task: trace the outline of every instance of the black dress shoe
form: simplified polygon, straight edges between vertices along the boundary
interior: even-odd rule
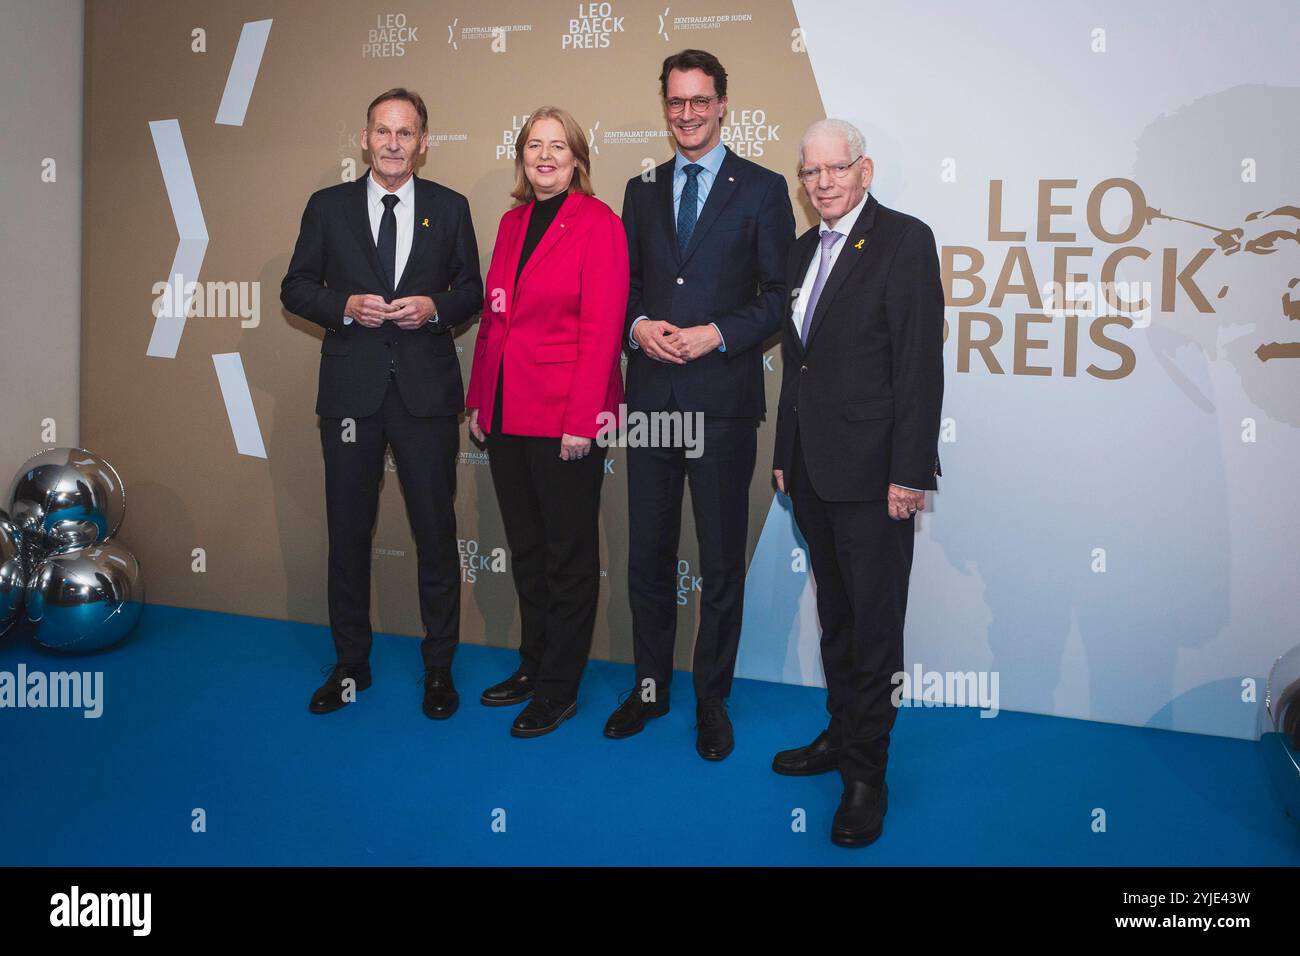
[[[534,693],[534,680],[520,670],[502,682],[488,688],[482,692],[480,700],[483,705],[490,706],[506,706],[521,703],[532,697]]]
[[[459,696],[454,686],[450,667],[443,668],[427,668],[423,677],[424,689],[422,708],[424,715],[431,719],[447,719],[458,709]]]
[[[515,719],[511,728],[511,734],[516,737],[530,738],[540,736],[555,730],[562,722],[572,716],[576,711],[576,701],[565,703],[534,696],[531,702]]]
[[[821,774],[838,768],[839,748],[830,745],[829,731],[823,731],[812,743],[803,747],[783,751],[778,753],[773,760],[772,769],[779,774],[799,776]]]
[[[337,711],[353,701],[357,693],[370,687],[372,682],[371,672],[368,664],[338,664],[324,668],[323,672],[328,671],[328,677],[324,684],[316,690],[311,699],[309,708],[312,713],[321,714]],[[346,680],[351,682],[345,685]]]
[[[697,752],[706,760],[722,760],[734,749],[733,729],[726,711],[725,701],[721,699],[707,699],[697,702]]]
[[[604,735],[609,738],[618,739],[629,737],[638,733],[644,729],[646,720],[664,716],[669,710],[668,702],[658,701],[647,703],[642,700],[639,689],[633,689],[608,719],[604,728]]]
[[[841,802],[833,818],[831,838],[835,844],[846,847],[863,847],[875,841],[882,833],[884,816],[886,812],[888,789],[886,784],[875,787],[861,781],[846,782]]]

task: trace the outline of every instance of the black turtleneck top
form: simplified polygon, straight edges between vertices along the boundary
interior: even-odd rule
[[[530,256],[540,242],[546,231],[555,218],[568,195],[567,191],[544,200],[534,200],[534,206],[529,221],[516,273],[516,282]]]
[[[530,216],[515,277],[516,287],[524,266],[558,213],[568,195],[567,191],[544,200],[534,200],[534,207]],[[501,367],[498,372],[498,378],[491,434],[501,434],[503,409],[504,353]]]

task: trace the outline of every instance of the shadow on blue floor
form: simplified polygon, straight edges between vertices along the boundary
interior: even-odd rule
[[[672,712],[629,740],[604,739],[602,725],[633,677],[630,666],[592,661],[585,674],[576,716],[551,735],[528,741],[508,736],[515,708],[484,708],[477,693],[515,669],[514,651],[464,645],[454,668],[462,709],[448,722],[422,717],[418,641],[377,635],[372,660],[374,684],[353,707],[316,717],[305,706],[333,652],[323,627],[149,605],[137,631],[121,648],[85,657],[55,656],[12,634],[0,642],[0,671],[104,671],[103,715],[89,720],[76,710],[0,709],[0,865],[592,865],[1295,865],[1300,863],[1300,832],[1272,801],[1252,742],[1009,712],[984,720],[972,709],[932,708],[900,711],[891,747],[889,810],[882,839],[865,850],[841,850],[828,842],[829,823],[840,793],[837,775],[786,779],[769,770],[773,752],[810,741],[825,724],[822,690],[738,680],[729,703],[738,743],[723,763],[705,763],[694,752],[694,698],[688,673],[675,675]],[[1106,833],[1092,832],[1093,808],[1106,810]],[[195,808],[206,813],[206,833],[190,829]],[[806,812],[807,832],[793,832],[795,810]],[[492,828],[503,810],[505,833]]]

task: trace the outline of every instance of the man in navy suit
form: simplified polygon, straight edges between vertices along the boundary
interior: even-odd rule
[[[606,722],[605,736],[622,739],[642,731],[646,720],[668,712],[677,612],[675,583],[684,480],[689,479],[703,578],[700,617],[693,662],[698,724],[697,750],[704,759],[721,760],[734,749],[733,731],[726,711],[742,624],[749,488],[755,463],[757,422],[765,411],[761,345],[780,329],[786,293],[785,261],[794,237],[793,211],[784,178],[736,155],[721,143],[722,119],[727,109],[727,74],[717,58],[703,50],[686,50],[665,59],[660,80],[669,125],[678,149],[674,158],[627,184],[622,212],[628,240],[631,277],[628,315],[626,402],[630,412],[699,414],[703,422],[703,453],[691,458],[682,447],[628,448],[629,532],[629,590],[638,685]]]
[[[280,297],[287,309],[324,327],[317,404],[325,469],[328,558],[328,608],[337,661],[325,683],[313,695],[309,709],[318,714],[337,710],[370,685],[370,555],[386,446],[393,450],[416,546],[420,609],[425,634],[421,649],[425,667],[423,712],[432,719],[449,718],[459,703],[450,672],[459,630],[459,564],[453,503],[463,387],[451,332],[482,308],[483,292],[478,252],[466,198],[454,191],[414,175],[415,162],[427,149],[427,109],[418,94],[399,88],[383,93],[370,104],[360,142],[372,157],[366,177],[318,191],[309,199]]]

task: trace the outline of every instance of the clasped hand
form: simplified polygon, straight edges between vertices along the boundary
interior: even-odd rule
[[[436,307],[429,296],[411,296],[399,298],[388,302],[381,296],[373,294],[362,294],[349,296],[345,313],[363,326],[376,329],[386,321],[391,321],[403,330],[419,329],[436,316]]]
[[[720,335],[713,325],[704,325],[685,328],[680,328],[667,321],[642,319],[636,325],[633,335],[638,344],[648,357],[661,362],[681,365],[704,356],[719,347],[721,343]]]

